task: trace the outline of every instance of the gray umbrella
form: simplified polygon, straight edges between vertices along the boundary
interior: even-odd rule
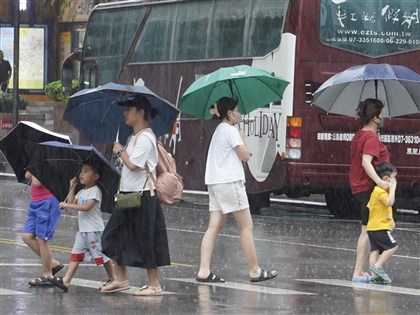
[[[331,113],[349,116],[355,116],[358,103],[368,98],[378,99],[385,104],[384,113],[384,117],[394,117],[418,113],[420,113],[420,75],[405,67],[401,66],[385,64],[365,64],[367,65],[353,66],[342,72],[338,73],[326,81],[314,94],[314,99],[312,103]]]

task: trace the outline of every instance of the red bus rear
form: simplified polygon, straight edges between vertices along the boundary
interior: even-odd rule
[[[336,217],[354,218],[348,180],[350,140],[359,127],[356,118],[329,114],[311,104],[312,94],[323,82],[336,73],[351,66],[369,63],[385,63],[402,65],[420,73],[420,30],[418,1],[388,0],[293,0],[192,0],[188,1],[131,1],[102,4],[95,7],[89,19],[83,50],[80,55],[81,67],[80,87],[93,87],[111,81],[126,84],[144,84],[161,96],[175,103],[195,79],[221,67],[246,64],[274,72],[290,82],[280,103],[270,104],[247,115],[240,127],[246,131],[246,140],[251,152],[251,158],[246,167],[247,185],[252,212],[257,213],[260,207],[268,205],[270,193],[283,194],[294,197],[307,196],[314,193],[325,194],[328,207]],[[386,120],[381,139],[390,150],[391,160],[398,168],[398,197],[403,200],[398,207],[419,208],[420,154],[420,114]],[[164,138],[165,144],[175,155],[179,172],[184,178],[185,190],[205,190],[204,175],[206,152],[216,122],[204,121],[182,114],[172,133]]]

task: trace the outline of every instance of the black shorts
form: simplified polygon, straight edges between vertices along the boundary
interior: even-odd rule
[[[354,194],[353,196],[358,206],[358,209],[361,216],[361,221],[362,225],[367,225],[369,216],[369,210],[367,206],[373,189],[371,189],[371,190]]]
[[[371,249],[371,251],[379,251],[379,253],[382,253],[383,251],[391,249],[397,246],[398,244],[394,238],[389,230],[381,230],[377,231],[367,231],[369,238]]]

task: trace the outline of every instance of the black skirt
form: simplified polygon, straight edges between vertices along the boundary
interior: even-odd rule
[[[103,253],[121,266],[127,266],[151,269],[161,266],[170,265],[170,259],[168,242],[165,221],[160,203],[156,193],[152,198],[149,191],[144,191],[141,200],[141,207],[137,208],[121,210],[115,209],[112,214],[106,226],[102,236],[102,243]]]

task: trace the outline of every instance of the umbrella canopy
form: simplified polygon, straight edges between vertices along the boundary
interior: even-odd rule
[[[353,66],[342,72],[338,73],[326,81],[314,94],[314,98],[312,103],[331,113],[349,116],[355,116],[355,111],[360,101],[370,98],[377,99],[383,102],[385,106],[384,111],[384,117],[393,117],[406,115],[420,112],[420,75],[405,67],[401,66],[385,64],[365,64],[367,65]]]
[[[85,89],[74,94],[70,97],[63,118],[69,122],[89,139],[91,143],[111,143],[115,141],[117,137],[123,144],[132,132],[132,129],[124,123],[123,112],[124,108],[116,103],[128,94],[137,94],[142,95],[147,98],[153,108],[157,110],[157,116],[149,122],[152,129],[157,136],[165,134],[171,131],[174,123],[179,112],[171,103],[159,97],[146,87],[142,86],[122,85],[114,83],[107,83],[106,85],[91,89]]]
[[[50,131],[35,123],[27,121],[21,121],[0,140],[0,149],[14,172],[19,182],[26,182],[25,176],[25,169],[38,145],[36,144],[47,141],[56,141],[66,143],[71,143],[70,138],[66,135],[64,135]]]
[[[102,198],[101,211],[111,213],[113,208],[114,196],[118,190],[120,174],[117,168],[110,162],[93,146],[87,146],[73,145],[52,141],[39,144],[38,147],[28,165],[27,169],[45,185],[58,200],[62,201],[66,200],[69,189],[69,183],[71,179],[78,176],[81,167],[84,161],[89,160],[98,163],[103,172],[101,177],[97,182],[98,187],[102,190]]]
[[[245,65],[221,68],[198,79],[188,87],[181,99],[179,108],[181,112],[195,116],[204,119],[211,119],[210,107],[222,97],[229,97],[238,101],[238,108],[241,114],[247,114],[260,107],[275,101],[282,99],[284,91],[289,82],[275,75],[266,71]]]

